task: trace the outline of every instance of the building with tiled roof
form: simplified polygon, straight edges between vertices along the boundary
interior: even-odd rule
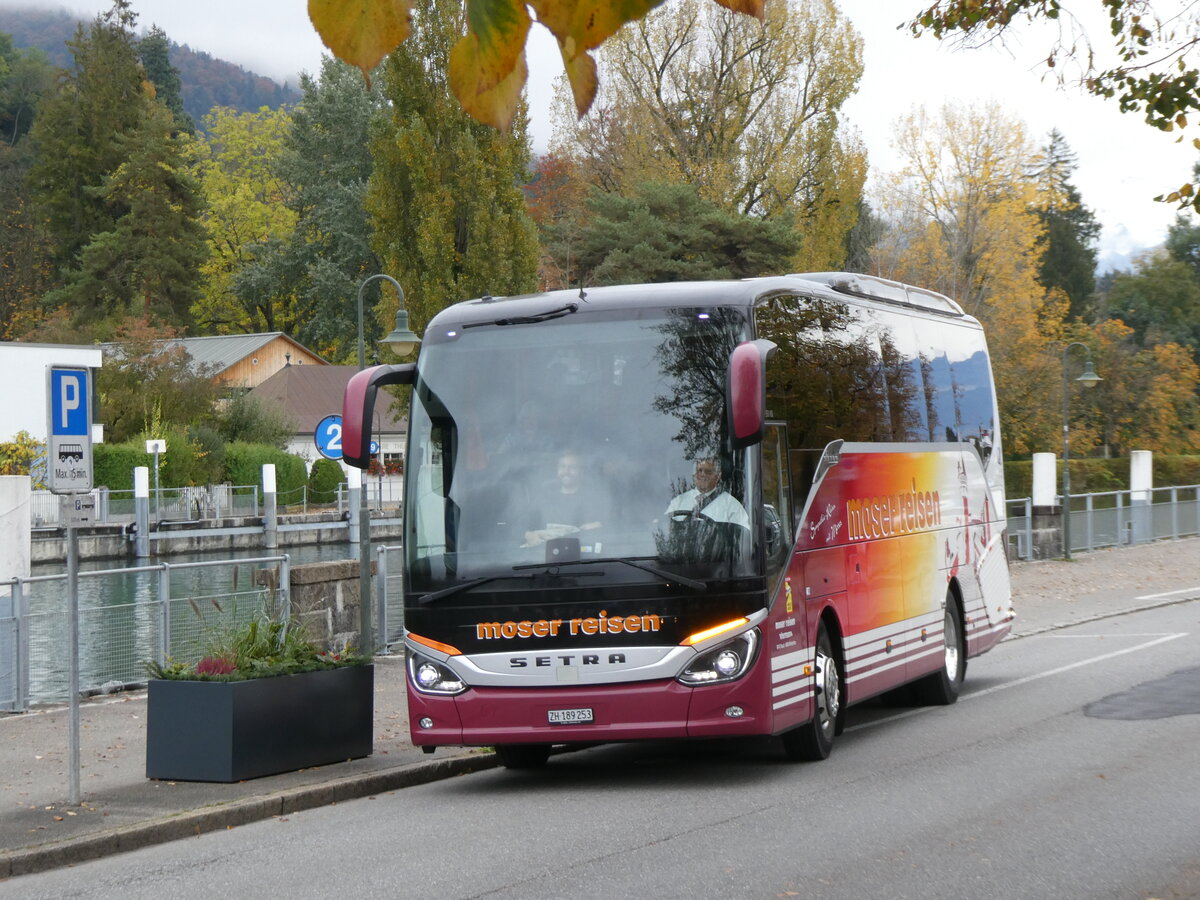
[[[282,368],[249,392],[249,396],[263,404],[279,410],[294,422],[295,432],[286,449],[311,463],[319,457],[314,438],[316,427],[328,415],[341,415],[343,396],[347,382],[358,370],[356,366],[315,365],[298,365],[294,363]],[[373,437],[379,442],[384,461],[399,460],[402,456],[407,430],[407,416],[392,413],[386,392],[381,392],[376,407]]]

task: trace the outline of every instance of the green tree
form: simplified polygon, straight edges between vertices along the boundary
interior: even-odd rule
[[[41,297],[51,285],[51,247],[40,225],[40,219],[32,201],[26,178],[32,161],[27,140],[14,147],[0,142],[0,340],[12,340],[23,337],[42,321]]]
[[[156,98],[170,110],[175,120],[177,129],[191,133],[195,132],[195,123],[184,109],[180,71],[171,64],[169,56],[170,42],[165,32],[156,25],[138,42],[138,53],[146,76],[154,86]]]
[[[580,236],[579,261],[585,284],[611,284],[753,277],[783,271],[799,242],[796,233],[785,220],[769,220],[731,213],[699,197],[694,186],[675,183],[646,183],[632,198],[596,191],[589,204],[591,214]]]
[[[223,440],[230,443],[241,442],[267,445],[281,450],[285,449],[289,438],[296,433],[295,423],[278,408],[266,405],[248,394],[238,394],[226,403],[217,418],[218,431]]]
[[[55,252],[56,265],[63,270],[77,267],[82,250],[95,235],[108,231],[127,209],[113,209],[102,196],[105,181],[124,161],[128,148],[118,138],[136,132],[144,118],[147,101],[133,33],[136,17],[128,0],[115,0],[111,9],[95,18],[86,33],[81,23],[69,44],[75,66],[61,78],[56,91],[43,100],[31,134],[38,154],[29,177]]]
[[[147,103],[142,120],[128,133],[117,136],[114,145],[123,149],[126,156],[94,192],[107,208],[120,213],[108,227],[93,233],[79,255],[79,266],[63,273],[65,285],[47,296],[49,305],[64,305],[75,311],[75,322],[88,324],[134,315],[181,327],[190,323],[190,309],[198,294],[200,266],[207,254],[204,230],[200,222],[201,195],[185,164],[191,137],[176,131],[174,118],[160,103]]]
[[[1133,338],[1142,348],[1172,342],[1185,346],[1200,360],[1200,282],[1189,264],[1167,254],[1155,253],[1139,259],[1134,273],[1116,275],[1108,295],[1107,308],[1109,315],[1122,321],[1133,330]]]
[[[219,390],[211,381],[212,372],[194,363],[181,345],[172,341],[175,334],[171,329],[149,326],[144,320],[130,319],[123,322],[117,333],[117,342],[107,351],[104,364],[97,373],[98,419],[105,427],[106,440],[115,444],[126,441],[162,426],[173,425],[187,427],[211,422]]]
[[[384,71],[384,92],[390,104],[390,115],[371,143],[375,163],[366,204],[374,229],[373,245],[385,271],[404,286],[413,329],[419,332],[433,315],[450,302],[487,293],[496,295],[526,292],[534,287],[537,268],[537,239],[518,185],[525,182],[529,156],[524,114],[520,116],[507,136],[466,116],[452,97],[446,73],[452,45],[464,34],[465,21],[459,0],[422,0],[414,11],[412,36],[390,57]],[[390,330],[396,305],[389,290],[375,308],[379,327]]]
[[[41,97],[52,89],[54,82],[54,71],[44,51],[37,48],[14,49],[10,35],[0,33],[0,142],[12,147],[29,132],[37,105]]]
[[[1068,318],[1084,318],[1091,313],[1095,290],[1096,246],[1101,227],[1093,212],[1083,204],[1079,192],[1070,179],[1077,167],[1077,159],[1061,133],[1056,129],[1051,131],[1048,143],[1036,158],[1031,174],[1037,184],[1039,195],[1038,213],[1043,226],[1040,248],[1039,281],[1045,288],[1062,290],[1068,298]]]
[[[363,278],[382,270],[371,244],[371,230],[364,203],[373,165],[370,148],[370,124],[386,108],[378,78],[369,85],[351,67],[326,56],[317,79],[305,73],[301,76],[302,102],[295,108],[274,170],[289,189],[285,198],[296,225],[274,242],[258,246],[235,282],[240,295],[289,297],[295,308],[293,336],[328,359],[345,362],[356,357],[357,289]],[[374,340],[381,334],[373,317],[364,323],[367,339]]]

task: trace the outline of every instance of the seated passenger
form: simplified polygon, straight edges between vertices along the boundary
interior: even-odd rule
[[[531,517],[530,527],[525,533],[525,547],[540,546],[549,540],[600,528],[607,517],[606,512],[608,504],[604,495],[591,484],[586,476],[582,456],[571,449],[559,455],[556,480],[545,485],[532,502],[534,513]]]

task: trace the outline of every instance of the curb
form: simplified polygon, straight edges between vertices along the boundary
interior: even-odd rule
[[[478,753],[425,762],[415,763],[389,770],[361,774],[230,802],[225,804],[165,816],[95,834],[0,855],[0,879],[32,874],[214,831],[246,825],[272,817],[432,782],[497,767],[498,761],[493,753]]]
[[[1065,621],[1042,626],[1018,633],[1014,630],[1002,643],[1040,635],[1059,630],[1129,614],[1135,613],[1193,602],[1200,601],[1200,594],[1152,602],[1084,617],[1074,621]]]

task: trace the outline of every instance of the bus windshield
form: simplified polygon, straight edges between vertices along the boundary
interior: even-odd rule
[[[656,569],[691,579],[737,578],[751,573],[755,560],[752,452],[731,450],[726,434],[725,385],[730,351],[749,334],[744,312],[725,308],[628,309],[591,312],[584,305],[576,312],[537,322],[484,324],[426,334],[414,390],[407,472],[405,541],[411,592],[427,594],[482,578],[502,589],[508,575],[546,564],[583,573],[586,564],[609,559],[638,560],[644,565],[602,566],[606,583],[661,581]]]

